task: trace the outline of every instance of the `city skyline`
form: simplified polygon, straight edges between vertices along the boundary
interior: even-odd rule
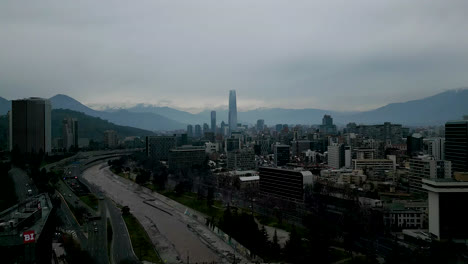
[[[81,1],[69,4],[45,1],[25,7],[15,1],[4,1],[0,6],[0,20],[4,26],[0,31],[4,40],[0,54],[0,70],[4,73],[0,85],[4,97],[11,99],[28,97],[32,94],[43,97],[49,97],[59,93],[67,94],[93,106],[147,103],[198,111],[227,105],[226,90],[236,89],[240,93],[238,109],[252,109],[260,107],[284,107],[331,109],[341,111],[369,110],[390,103],[422,98],[449,89],[468,86],[468,79],[464,70],[468,64],[465,48],[468,41],[464,33],[466,2],[454,1],[450,5],[440,2],[419,2],[393,1],[389,3],[373,3],[365,2],[339,3],[333,2],[319,3],[299,2],[295,5],[272,1],[223,3],[216,1],[197,3],[175,3],[145,2],[138,5],[124,5]]]

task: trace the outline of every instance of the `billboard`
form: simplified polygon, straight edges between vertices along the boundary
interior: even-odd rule
[[[27,231],[23,232],[23,242],[24,244],[29,243],[35,242],[35,234],[34,230],[30,231]]]

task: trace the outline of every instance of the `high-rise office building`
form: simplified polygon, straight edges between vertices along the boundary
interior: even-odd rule
[[[147,156],[149,156],[156,159],[157,160],[167,160],[169,155],[169,151],[172,149],[176,148],[176,136],[149,136],[147,137],[146,138],[146,150]]]
[[[339,169],[345,166],[345,149],[344,144],[333,144],[329,146],[328,147],[328,166],[334,169]]]
[[[355,123],[351,123],[347,125],[348,133],[351,132],[357,133],[363,136],[383,141],[386,143],[396,144],[400,144],[403,142],[403,138],[407,136],[408,132],[408,129],[401,126],[401,124],[393,124],[389,122],[384,122],[384,124],[376,125],[356,125]]]
[[[211,130],[215,135],[216,133],[216,111],[211,111]]]
[[[461,120],[459,121],[450,121],[445,124],[445,159],[452,162],[452,172],[468,172],[468,120]]]
[[[63,147],[67,150],[69,150],[71,146],[75,147],[78,147],[78,121],[75,119],[69,118],[65,118],[62,122],[62,133]]]
[[[187,128],[187,136],[189,137],[193,137],[193,127],[192,125],[188,125]]]
[[[220,127],[220,134],[224,135],[223,136],[227,135],[226,130],[227,130],[227,126],[225,122],[223,121],[222,120]]]
[[[13,148],[17,147],[20,152],[24,153],[36,151],[35,152],[43,151],[47,153],[51,151],[51,104],[49,100],[35,97],[32,98],[16,100],[12,100],[12,110],[11,114],[12,118],[11,123],[12,130],[11,132],[12,138],[11,140]]]
[[[202,130],[200,125],[198,123],[196,126],[195,124],[195,128],[194,137],[196,138],[200,138],[202,135]]]
[[[231,151],[227,153],[227,169],[244,170],[256,169],[255,168],[255,154],[253,150],[254,149],[250,149],[246,148],[248,149],[239,149],[235,151]]]
[[[234,90],[230,90],[229,97],[229,121],[228,119],[229,124],[229,128],[230,132],[236,131],[237,129],[237,112],[236,95],[236,91]]]
[[[283,125],[281,124],[276,124],[275,129],[277,133],[278,131],[278,133],[282,131],[283,127]]]
[[[407,137],[407,155],[410,157],[417,156],[423,152],[423,138],[421,134],[417,133],[413,133],[412,135]]]
[[[264,121],[263,119],[259,119],[258,121],[257,119],[257,123],[256,128],[257,132],[260,132],[264,130]]]
[[[260,167],[259,170],[260,179],[259,185],[259,189],[262,194],[276,197],[289,200],[296,201],[304,201],[304,184],[312,184],[313,174],[309,171],[302,171],[286,169],[265,167]]]
[[[427,193],[422,187],[422,179],[447,179],[451,178],[451,161],[437,160],[431,157],[423,156],[419,156],[421,157],[409,159],[409,187],[411,192],[416,193]]]
[[[192,166],[196,165],[200,166],[206,161],[206,157],[205,148],[200,146],[194,147],[196,146],[182,146],[184,147],[170,149],[168,155],[168,165],[170,169],[175,169],[192,168]]]
[[[274,159],[275,165],[279,167],[284,166],[288,163],[290,162],[290,146],[288,145],[275,145],[274,148]]]
[[[452,240],[466,241],[468,238],[468,215],[464,206],[464,205],[468,199],[468,182],[464,180],[448,179],[422,179],[422,188],[428,192],[428,207],[429,232],[439,239],[444,240]]]
[[[444,138],[436,137],[437,138],[433,138],[423,139],[424,147],[424,154],[426,154],[430,155],[436,159],[439,160],[444,160],[445,158],[444,147],[445,149],[445,140]]]
[[[320,132],[324,134],[334,134],[337,132],[336,125],[333,124],[333,118],[329,115],[324,115],[323,119],[322,120],[322,124],[320,127]]]
[[[208,124],[206,123],[204,123],[203,126],[203,132],[202,133],[210,132],[210,128]]]
[[[117,146],[118,144],[118,139],[116,131],[112,130],[108,130],[104,131],[104,143],[107,147],[112,148]]]
[[[8,150],[11,151],[12,151],[13,147],[12,138],[12,112],[10,111],[9,110],[7,114],[8,118],[8,136]]]
[[[235,151],[236,150],[240,149],[241,145],[240,143],[240,139],[238,138],[232,137],[230,138],[226,138],[225,141],[225,152]]]

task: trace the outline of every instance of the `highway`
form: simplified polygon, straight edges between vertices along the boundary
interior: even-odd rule
[[[112,257],[113,263],[120,263],[123,261],[128,261],[132,263],[136,263],[139,262],[133,251],[130,238],[124,221],[121,214],[121,210],[118,209],[113,202],[106,198],[105,200],[110,218],[113,231],[112,253]]]
[[[27,191],[31,188],[32,192],[31,196],[37,195],[38,191],[36,187],[25,171],[19,168],[14,167],[9,171],[9,175],[14,182],[16,195],[17,195],[19,202],[26,200],[29,196]]]
[[[87,229],[88,233],[88,251],[93,258],[99,263],[109,263],[107,244],[106,211],[107,209],[104,203],[101,203],[100,208],[100,213],[101,219],[97,220],[92,220],[88,221],[85,225]],[[94,229],[97,228],[97,231]],[[93,224],[96,223],[96,225]]]
[[[102,165],[96,165],[84,171],[83,176],[87,181],[97,186],[113,200],[119,204],[129,206],[131,211],[144,227],[147,231],[161,256],[161,258],[169,263],[179,263],[186,262],[187,258],[191,262],[203,262],[232,263],[233,249],[213,233],[204,225],[199,225],[192,219],[173,207],[166,203],[160,202],[153,195],[143,192],[141,187],[137,185],[111,173],[107,167],[102,168]],[[241,258],[242,263],[247,261]],[[147,203],[151,200],[151,206]],[[235,256],[239,259],[239,255]]]

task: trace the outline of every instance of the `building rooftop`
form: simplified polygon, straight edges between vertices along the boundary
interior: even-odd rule
[[[252,181],[258,180],[261,178],[258,176],[249,176],[245,177],[239,177],[239,180],[243,182]]]
[[[433,192],[440,193],[447,192],[468,192],[468,182],[464,181],[458,181],[454,179],[450,178],[443,178],[441,179],[422,179],[422,188],[428,191]]]
[[[33,197],[25,201],[15,205],[7,209],[0,213],[0,246],[9,246],[23,244],[23,240],[22,236],[24,231],[34,231],[36,239],[38,241],[43,228],[46,223],[52,208],[52,204],[47,194],[43,193]]]

